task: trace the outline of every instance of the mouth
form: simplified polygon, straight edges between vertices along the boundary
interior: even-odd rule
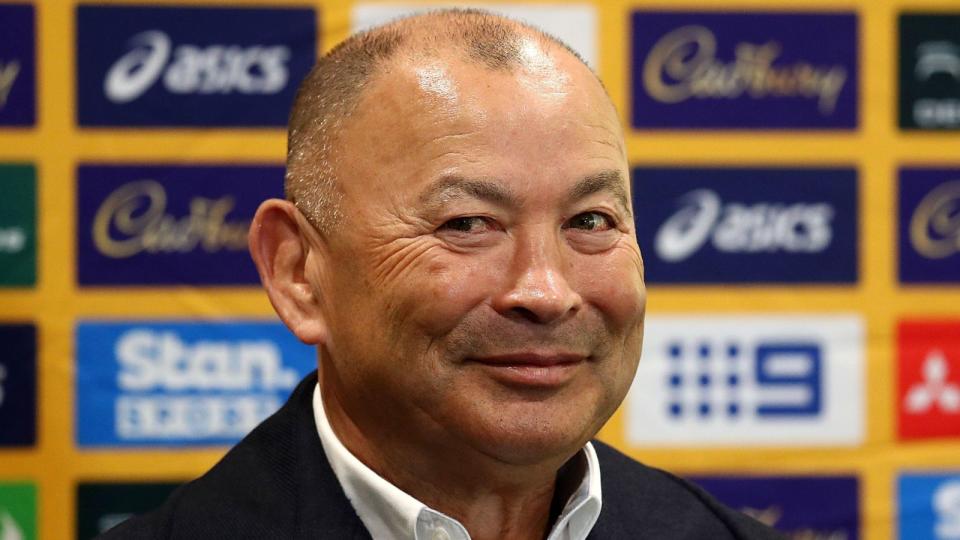
[[[563,386],[569,382],[580,367],[587,362],[588,357],[581,354],[525,352],[521,353],[469,358],[468,362],[477,365],[496,381],[508,386],[546,389]]]

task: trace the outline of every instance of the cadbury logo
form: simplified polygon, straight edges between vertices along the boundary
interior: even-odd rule
[[[104,81],[104,92],[110,101],[120,104],[136,100],[161,79],[166,90],[175,94],[276,94],[286,87],[289,75],[286,63],[291,55],[290,48],[281,45],[269,46],[257,45],[248,47],[216,45],[201,47],[187,44],[174,47],[168,35],[159,30],[149,30],[133,36],[129,42],[134,48],[115,62],[108,72]]]
[[[20,70],[20,64],[16,61],[10,61],[5,64],[0,61],[0,110],[4,107],[18,75]]]
[[[788,65],[774,65],[781,52],[781,45],[773,40],[764,44],[738,43],[735,49],[735,59],[728,64],[717,58],[717,43],[715,35],[706,26],[688,25],[677,29],[662,37],[649,52],[643,67],[643,84],[649,95],[660,103],[674,104],[693,99],[731,99],[746,95],[754,99],[785,97],[799,97],[817,99],[819,112],[825,116],[833,113],[839,96],[847,79],[847,71],[842,65],[817,66],[804,62],[798,62]]]
[[[671,262],[683,261],[695,253],[710,239],[715,250],[725,253],[757,253],[762,252],[815,253],[828,248],[833,236],[831,223],[834,213],[833,207],[826,203],[813,203],[780,204],[762,203],[749,205],[738,203],[724,203],[715,191],[700,189],[686,194],[680,199],[682,207],[662,224],[655,237],[655,250],[661,259]]]
[[[141,253],[184,253],[199,249],[211,253],[223,250],[236,251],[246,250],[249,221],[227,221],[228,214],[234,209],[234,199],[229,196],[212,199],[197,197],[190,200],[190,215],[179,217],[166,214],[167,195],[163,185],[153,180],[140,180],[123,185],[108,196],[97,210],[92,227],[93,240],[98,250],[107,257],[121,259],[135,256]]]
[[[942,259],[960,252],[960,180],[940,185],[923,198],[915,211],[910,222],[910,239],[915,250],[923,256],[934,259]]]

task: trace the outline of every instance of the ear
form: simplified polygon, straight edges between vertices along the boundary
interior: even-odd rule
[[[301,235],[301,226],[309,227],[307,234],[314,232],[308,222],[300,216],[299,210],[289,201],[271,198],[260,205],[252,222],[248,239],[251,254],[259,273],[263,285],[276,312],[289,329],[304,343],[315,345],[325,344],[328,336],[327,327],[315,288],[306,278],[306,264],[322,263],[323,257],[308,257],[312,244]]]

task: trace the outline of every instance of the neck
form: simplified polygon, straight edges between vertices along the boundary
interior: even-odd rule
[[[402,490],[431,508],[456,519],[467,529],[473,539],[540,540],[546,537],[554,518],[552,510],[555,495],[569,494],[568,485],[557,486],[557,473],[566,459],[547,460],[543,463],[518,465],[508,463],[438,436],[435,443],[426,449],[391,432],[363,429],[343,408],[336,384],[324,384],[321,377],[321,396],[328,421],[335,435],[348,450],[369,468]]]

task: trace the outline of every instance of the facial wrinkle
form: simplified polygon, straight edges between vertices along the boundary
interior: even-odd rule
[[[373,268],[372,277],[376,286],[383,286],[388,283],[402,278],[414,265],[424,261],[430,251],[439,247],[438,243],[427,240],[421,237],[412,239],[404,238],[398,239],[383,247],[381,251],[385,252],[383,259]],[[402,242],[399,246],[395,245],[396,242]]]

